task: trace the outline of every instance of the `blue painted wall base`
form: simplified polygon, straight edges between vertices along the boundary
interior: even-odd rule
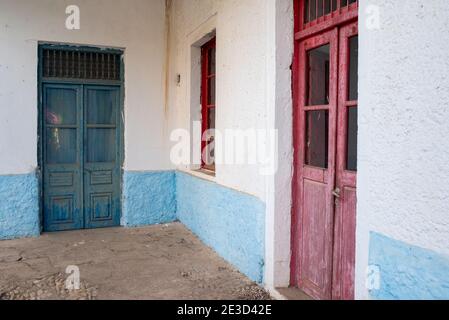
[[[129,227],[134,227],[148,225],[167,223],[172,222],[176,220],[176,205],[175,172],[171,171],[162,171],[160,172],[125,172],[123,179],[123,203],[122,220],[121,225]]]
[[[391,300],[434,300],[449,299],[449,257],[443,256],[431,251],[404,243],[373,232],[370,239],[369,265],[378,267],[380,271],[380,288],[369,292],[374,299]]]
[[[259,283],[263,283],[264,265],[264,254],[265,204],[256,197],[233,190],[205,180],[200,179],[178,171],[176,175],[177,205],[177,211],[178,219],[200,238],[203,242],[211,247],[220,255],[252,280]]]
[[[39,205],[39,193],[38,180],[35,173],[30,173],[32,174],[0,176],[0,240],[17,238],[38,236],[40,232]]]
[[[134,227],[172,222],[179,219],[206,244],[213,248],[217,253],[254,281],[262,283],[264,271],[264,250],[265,204],[255,197],[183,173],[172,171],[162,171],[160,172],[125,172],[123,178],[123,206],[121,224],[127,227]],[[40,232],[38,178],[34,174],[19,176],[0,176],[0,239],[7,239],[31,236],[38,236]]]

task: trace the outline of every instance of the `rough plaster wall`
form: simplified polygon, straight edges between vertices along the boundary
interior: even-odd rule
[[[379,234],[372,232],[370,236],[370,251],[369,264],[375,266],[379,266],[380,272],[380,286],[369,292],[372,298],[384,300],[447,300],[449,297],[449,257],[437,254],[429,250],[410,245],[403,242],[392,239]]]
[[[449,66],[447,33],[449,29],[449,8],[447,0],[410,0],[406,1],[386,0],[361,0],[360,14],[359,89],[359,148],[356,287],[357,297],[368,298],[365,286],[365,272],[368,261],[369,231],[375,231],[391,238],[447,255],[449,251],[449,201],[449,139],[449,107]],[[380,9],[380,30],[370,30],[366,27],[367,9],[370,4]]]
[[[254,196],[232,190],[202,179],[197,178],[185,173],[177,172],[176,177],[177,205],[177,217],[203,241],[252,280],[262,283],[264,274],[264,243],[265,209],[264,203]]]
[[[40,231],[39,226],[39,217],[38,212],[39,208],[38,197],[38,180],[35,173],[20,175],[0,176],[0,240],[33,236],[38,236]]]
[[[176,220],[176,194],[175,173],[172,171],[163,171],[159,172],[126,172],[123,179],[123,208],[121,222],[122,226],[132,227],[172,222]]]
[[[125,48],[125,170],[158,170],[171,168],[168,158],[167,143],[167,125],[164,112],[164,102],[165,22],[165,0],[73,0],[0,0],[0,164],[0,174],[15,174],[32,172],[37,164],[37,41],[46,41],[107,46]],[[72,31],[65,29],[65,7],[72,4],[79,5],[81,13],[81,29]]]
[[[231,129],[266,128],[266,36],[264,32],[266,21],[266,6],[261,4],[261,0],[247,0],[243,1],[231,0],[222,1],[218,0],[174,0],[172,7],[172,12],[170,51],[171,56],[170,69],[171,88],[170,93],[170,127],[190,129],[190,102],[187,98],[189,89],[186,85],[186,80],[190,67],[189,55],[191,35],[193,33],[216,14],[217,48],[217,112],[216,125],[218,130]],[[261,200],[265,198],[265,177],[260,175],[257,165],[218,165],[216,175],[216,182],[223,185],[258,196]],[[175,82],[176,74],[181,74],[181,83],[178,87]]]

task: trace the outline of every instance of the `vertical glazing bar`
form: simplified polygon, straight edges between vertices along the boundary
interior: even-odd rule
[[[107,79],[110,79],[110,60],[111,54],[107,54]]]
[[[64,76],[63,75],[63,53],[60,49],[59,54],[59,60],[58,77]]]
[[[73,78],[75,78],[75,71],[74,73],[75,67],[75,51],[72,51],[72,67],[70,72],[70,76]]]
[[[67,50],[65,53],[65,64],[64,69],[65,67],[64,73],[65,77],[68,77],[69,73],[69,53]]]
[[[104,79],[105,75],[104,68],[105,70],[105,56],[102,52],[101,57],[101,79]]]
[[[77,58],[78,66],[77,68],[78,78],[81,78],[81,58],[79,50],[76,54],[77,54]]]
[[[116,71],[116,55],[113,55],[113,76],[115,80],[117,78]]]
[[[93,67],[94,69],[93,63],[94,57],[93,59],[93,54],[91,51],[90,56],[88,60],[89,60],[90,70],[90,78],[92,79],[94,77],[93,74]]]

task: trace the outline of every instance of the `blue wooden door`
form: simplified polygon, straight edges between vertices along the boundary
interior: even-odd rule
[[[120,164],[120,87],[107,86],[74,85],[60,84],[44,84],[42,96],[43,100],[43,194],[44,231],[56,231],[117,226],[120,224],[120,183],[121,179]]]

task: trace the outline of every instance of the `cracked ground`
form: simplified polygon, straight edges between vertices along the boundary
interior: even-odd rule
[[[44,234],[38,238],[0,241],[0,299],[14,299],[23,300],[48,299],[52,300],[75,299],[89,300],[94,299],[182,299],[190,300],[203,299],[226,299],[259,300],[270,299],[269,295],[217,255],[214,251],[206,246],[180,223],[132,229],[120,228],[85,230]],[[77,266],[80,271],[80,286],[78,290],[67,290],[65,285],[67,277],[66,270],[67,266]]]

